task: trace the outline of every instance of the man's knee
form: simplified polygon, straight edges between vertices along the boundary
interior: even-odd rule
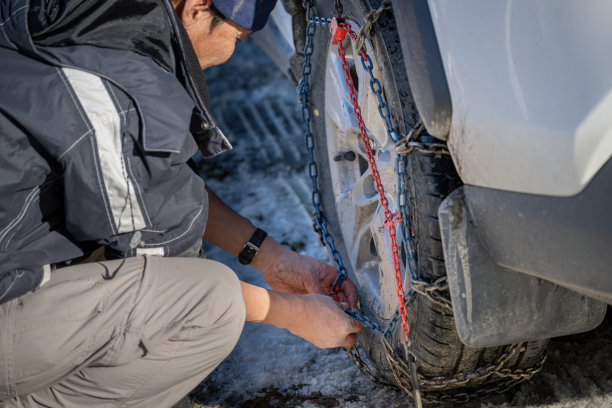
[[[213,324],[221,330],[225,331],[224,336],[231,345],[229,352],[238,339],[243,328],[246,316],[245,304],[239,279],[233,271],[225,265],[211,260],[203,260],[205,267],[205,281],[204,290],[209,291],[210,301],[206,301],[209,305],[212,300],[213,315],[215,319]]]
[[[240,335],[245,321],[246,312],[239,279],[229,267],[215,261],[205,259],[183,258],[179,260],[175,258],[161,258],[162,263],[167,264],[168,269],[175,269],[178,276],[186,290],[182,300],[191,315],[185,318],[184,331],[186,335],[203,336],[210,337],[212,342],[225,351],[223,358],[232,350]]]
[[[217,296],[224,298],[219,302],[222,304],[221,313],[218,318],[218,329],[223,332],[221,335],[225,340],[224,353],[222,360],[229,355],[238,341],[244,326],[246,315],[246,310],[241,288],[240,281],[232,270],[224,265],[219,264],[222,268],[223,272],[219,272],[219,283],[217,289]]]

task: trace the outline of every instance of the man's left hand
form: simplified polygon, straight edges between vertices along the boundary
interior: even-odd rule
[[[329,295],[332,291],[332,286],[338,276],[335,268],[310,256],[299,254],[274,242],[275,248],[266,248],[270,251],[266,255],[266,262],[261,262],[261,268],[255,265],[262,273],[267,282],[274,290],[285,293],[308,294],[318,294]],[[348,304],[352,310],[357,311],[357,295],[355,287],[350,278],[343,282],[339,293]]]

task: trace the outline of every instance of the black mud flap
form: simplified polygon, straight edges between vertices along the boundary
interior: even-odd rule
[[[439,210],[439,219],[449,285],[457,330],[461,341],[470,346],[497,346],[571,334],[590,330],[601,324],[606,312],[606,304],[544,280],[505,268],[495,263],[480,240],[464,201],[464,188],[458,188],[445,199]]]

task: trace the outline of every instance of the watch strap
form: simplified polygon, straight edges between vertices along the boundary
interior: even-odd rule
[[[241,251],[238,255],[238,259],[241,264],[247,265],[251,263],[253,259],[257,254],[263,242],[267,236],[267,233],[263,230],[257,227],[250,239],[246,242]]]

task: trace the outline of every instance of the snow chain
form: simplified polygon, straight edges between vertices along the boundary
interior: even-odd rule
[[[443,277],[433,282],[427,282],[419,279],[410,231],[405,181],[407,156],[415,151],[424,154],[450,155],[445,143],[417,143],[417,138],[425,131],[421,119],[405,137],[400,139],[392,124],[389,109],[382,96],[382,87],[372,72],[372,63],[365,50],[365,40],[372,35],[373,27],[384,11],[391,9],[391,0],[385,0],[378,9],[370,11],[366,16],[365,23],[356,35],[348,25],[340,26],[351,34],[352,40],[361,54],[364,67],[371,77],[370,86],[378,98],[380,115],[385,122],[389,138],[394,141],[397,149],[398,198],[399,210],[391,224],[401,220],[400,227],[403,243],[406,249],[406,267],[409,271],[409,286],[403,302],[384,328],[361,314],[350,311],[346,312],[379,336],[396,385],[379,379],[361,357],[357,347],[348,348],[348,353],[361,372],[379,385],[399,387],[412,397],[419,407],[421,398],[428,403],[460,403],[496,392],[503,392],[528,379],[541,370],[546,358],[545,354],[533,367],[526,369],[503,368],[513,357],[526,352],[527,342],[508,346],[492,365],[476,369],[472,372],[458,373],[451,377],[439,377],[427,378],[417,372],[416,357],[410,350],[409,340],[402,343],[405,358],[400,357],[389,341],[400,319],[400,310],[407,307],[415,294],[426,297],[429,301],[443,309],[445,314],[452,314],[452,306],[448,296],[447,278]],[[313,0],[305,0],[302,5],[306,10],[307,29],[302,76],[298,88],[305,130],[304,137],[309,156],[309,173],[312,183],[312,200],[315,210],[313,217],[314,228],[329,251],[336,264],[338,275],[332,293],[339,292],[343,281],[347,278],[347,273],[330,231],[321,208],[321,195],[318,186],[318,170],[314,155],[314,137],[311,130],[311,119],[309,95],[309,78],[312,69],[311,60],[314,49],[314,37],[317,25],[327,27],[341,20],[321,18],[315,15]],[[490,378],[499,379],[487,387],[482,387],[469,393],[453,391],[451,388],[484,381]],[[343,11],[341,0],[336,0],[334,6],[340,18]],[[354,106],[357,115],[360,107]]]

